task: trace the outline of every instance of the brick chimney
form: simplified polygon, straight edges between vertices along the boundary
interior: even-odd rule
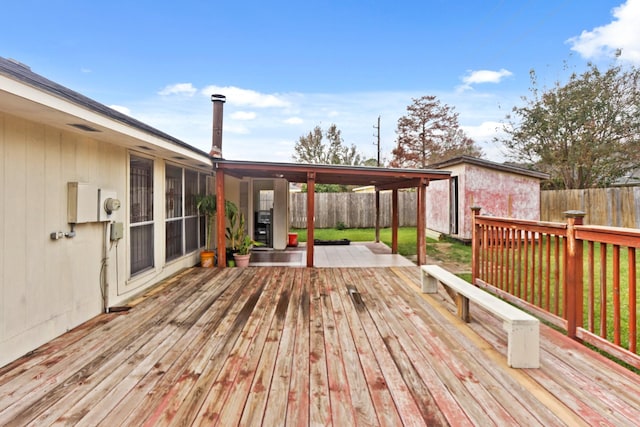
[[[210,152],[210,157],[222,158],[222,141],[223,119],[223,105],[227,99],[224,95],[216,94],[212,94],[211,98],[213,105],[213,123],[212,144],[212,148]]]

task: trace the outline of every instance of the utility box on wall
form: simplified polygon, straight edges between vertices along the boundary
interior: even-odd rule
[[[81,223],[96,222],[98,219],[97,203],[98,199],[98,189],[96,185],[78,182],[68,182],[68,223],[78,224]]]

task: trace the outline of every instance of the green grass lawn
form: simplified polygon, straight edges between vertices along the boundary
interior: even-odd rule
[[[375,241],[375,228],[345,229],[340,230],[331,228],[329,229],[318,229],[314,230],[314,235],[315,239],[326,240],[334,240],[347,239],[354,242],[368,242]],[[406,256],[416,255],[417,251],[416,238],[416,227],[400,227],[398,230],[398,250],[401,255]],[[391,247],[391,228],[385,228],[380,230],[380,240]],[[307,241],[307,229],[292,229],[291,232],[298,233],[298,241],[303,242]],[[435,240],[427,238],[427,242],[435,242]]]
[[[471,246],[455,241],[448,242],[446,251],[438,245],[432,243],[442,243],[430,238],[426,238],[428,256],[443,261],[454,261],[460,263],[471,265]],[[375,228],[349,229],[344,229],[340,230],[332,228],[330,229],[315,229],[315,238],[323,240],[333,240],[348,239],[354,242],[360,242],[375,241]],[[400,254],[407,257],[416,255],[417,251],[416,239],[417,235],[415,227],[400,227],[398,231],[398,250]],[[386,245],[391,246],[391,228],[385,228],[380,230],[380,238]],[[307,242],[307,229],[292,229],[291,232],[298,233],[298,240],[301,242]],[[465,279],[470,281],[470,275],[466,275]]]

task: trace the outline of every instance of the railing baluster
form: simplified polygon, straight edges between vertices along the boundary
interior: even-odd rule
[[[628,247],[628,254],[629,300],[629,350],[635,354],[637,350],[637,343],[636,341],[637,333],[636,324],[637,326],[636,285],[636,249],[632,247]]]
[[[553,314],[560,315],[560,296],[561,292],[560,283],[560,274],[561,270],[560,255],[560,236],[556,235],[555,238],[555,263],[554,286],[554,302],[555,310]]]
[[[588,243],[588,329],[591,333],[595,331],[595,278],[594,267],[595,265],[594,242],[590,241]]]
[[[513,263],[514,245],[514,241],[513,236],[514,230],[510,228],[507,231],[507,246],[506,269],[506,273],[507,291],[512,295],[514,290],[513,281],[513,269],[512,267]]]
[[[511,270],[509,273],[509,280],[511,283],[510,287],[510,291],[511,295],[515,295],[516,289],[515,279],[516,265],[516,236],[517,230],[512,228],[511,231]]]
[[[600,329],[599,333],[601,337],[606,338],[607,336],[607,276],[606,278],[607,268],[606,258],[607,248],[607,243],[601,243],[600,246]]]
[[[613,294],[614,326],[614,344],[620,345],[620,245],[613,245]]]
[[[516,280],[517,288],[515,295],[521,298],[522,296],[522,261],[523,263],[522,256],[522,230],[518,230],[517,235],[517,276]]]
[[[543,237],[542,233],[538,233],[538,238],[537,242],[538,246],[538,271],[537,275],[538,289],[536,294],[537,298],[537,305],[542,307],[543,280]]]
[[[529,302],[535,305],[535,298],[536,290],[535,286],[536,280],[536,253],[537,233],[531,233],[531,266],[530,283],[530,287]]]
[[[546,266],[545,289],[545,304],[544,308],[548,311],[550,311],[550,297],[551,291],[550,293],[551,271],[551,236],[547,234],[545,237],[545,243],[546,257],[545,262]]]
[[[483,226],[483,248],[484,252],[483,261],[483,272],[482,276],[485,281],[488,281],[488,268],[489,260],[488,255],[489,257],[488,249],[489,245],[488,236],[488,226],[484,225],[486,226]]]
[[[528,249],[529,245],[528,238],[528,233],[526,230],[524,233],[524,246],[523,251],[524,263],[523,270],[524,274],[523,283],[524,285],[522,290],[520,291],[524,294],[519,297],[528,302],[528,295],[529,263]]]

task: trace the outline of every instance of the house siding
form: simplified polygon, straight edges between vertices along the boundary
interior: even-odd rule
[[[0,112],[0,247],[0,367],[102,312],[101,276],[103,249],[109,258],[106,273],[109,284],[109,306],[120,304],[135,294],[182,269],[198,262],[197,251],[168,263],[164,263],[164,159],[154,159],[155,253],[155,269],[137,277],[130,278],[128,271],[128,171],[129,153],[127,149],[86,136],[62,130]],[[113,221],[124,222],[125,238],[115,244],[105,243],[106,223],[92,222],[75,225],[76,237],[51,240],[50,233],[71,231],[67,219],[67,182],[88,182],[100,188],[115,190],[122,203],[122,208],[113,214]]]

